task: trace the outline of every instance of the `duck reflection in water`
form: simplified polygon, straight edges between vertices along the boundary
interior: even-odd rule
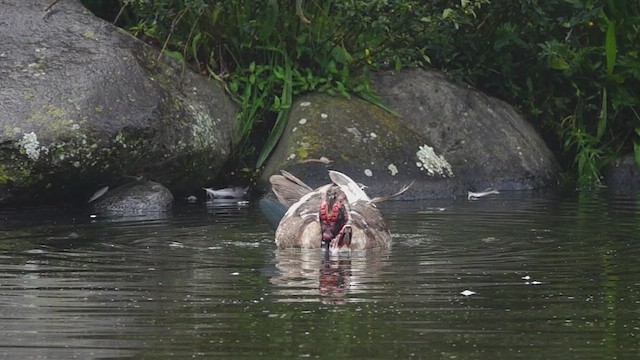
[[[270,278],[271,283],[278,286],[274,293],[283,302],[305,302],[344,303],[352,301],[363,301],[356,295],[368,293],[374,288],[378,292],[380,287],[372,284],[379,284],[378,278],[381,272],[387,265],[388,250],[378,250],[356,251],[349,254],[332,254],[327,251],[304,249],[275,249],[275,264],[277,271]]]
[[[324,296],[341,296],[345,294],[350,285],[351,269],[351,258],[336,259],[334,260],[326,256],[323,262],[319,278],[319,293]]]

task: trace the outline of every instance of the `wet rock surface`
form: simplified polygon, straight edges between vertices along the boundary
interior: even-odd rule
[[[295,101],[283,136],[266,167],[260,183],[264,189],[268,189],[268,177],[284,168],[314,187],[328,182],[327,169],[334,169],[344,173],[368,187],[366,191],[373,196],[388,195],[413,182],[411,189],[402,195],[400,199],[415,199],[466,196],[468,191],[481,191],[487,188],[502,190],[524,190],[537,189],[555,185],[559,167],[553,155],[537,132],[506,103],[453,83],[439,73],[422,70],[412,70],[396,74],[384,74],[374,77],[374,83],[384,101],[402,116],[396,116],[373,104],[357,98],[332,97],[324,94],[307,95]]]
[[[77,1],[61,1],[45,14],[46,3],[34,0],[12,1],[0,0],[0,44],[0,79],[0,203],[46,203],[67,201],[78,195],[84,198],[101,183],[114,183],[113,179],[126,175],[143,175],[166,184],[172,191],[183,193],[198,189],[217,175],[230,154],[230,146],[235,124],[236,108],[219,83],[195,73],[167,57],[159,56],[157,51],[111,24],[94,16]]]
[[[151,181],[142,180],[138,181],[132,181],[106,193],[90,204],[90,208],[91,212],[109,216],[136,216],[161,215],[171,210],[174,198],[169,190],[161,184]]]

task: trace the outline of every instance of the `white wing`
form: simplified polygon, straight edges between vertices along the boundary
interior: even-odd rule
[[[329,177],[331,178],[332,182],[339,186],[342,190],[347,196],[349,203],[353,203],[359,200],[371,201],[367,194],[364,192],[358,184],[345,174],[335,171],[329,170]]]

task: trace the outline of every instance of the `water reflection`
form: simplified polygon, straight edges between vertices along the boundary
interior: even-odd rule
[[[635,358],[640,350],[640,318],[637,313],[640,302],[640,207],[635,197],[604,194],[565,198],[517,193],[470,202],[465,199],[430,202],[380,204],[395,235],[392,250],[355,252],[348,256],[331,257],[319,250],[277,250],[271,232],[255,207],[238,204],[190,204],[176,210],[171,218],[114,222],[65,212],[0,213],[0,359],[122,358],[165,359],[201,357],[226,359],[315,357],[322,358],[447,358],[508,359]]]
[[[3,264],[0,268],[1,289],[4,295],[0,297],[0,317],[2,325],[0,345],[0,359],[25,359],[40,358],[45,359],[118,357],[131,356],[140,344],[132,339],[113,338],[114,329],[131,328],[136,319],[121,312],[123,305],[134,307],[129,301],[122,301],[123,297],[137,298],[137,291],[120,289],[123,284],[117,278],[110,281],[86,282],[85,275],[91,268],[88,263],[92,261],[84,252],[70,252],[64,255],[46,247],[35,251],[27,251],[23,261],[14,261],[18,256],[13,255],[0,260]]]
[[[278,272],[270,278],[270,282],[278,286],[273,293],[278,296],[277,301],[284,302],[319,302],[336,304],[349,302],[366,301],[357,295],[371,290],[371,284],[378,283],[379,274],[387,265],[389,250],[378,250],[354,251],[349,254],[330,254],[329,252],[317,249],[302,250],[298,249],[277,249],[273,258]]]
[[[216,198],[214,199],[210,199],[205,202],[207,210],[210,214],[217,215],[225,214],[226,215],[239,215],[245,213],[250,206],[250,202],[244,200],[232,199],[220,199]]]

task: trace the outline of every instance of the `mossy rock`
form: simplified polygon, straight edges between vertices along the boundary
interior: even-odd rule
[[[161,184],[151,181],[139,180],[127,183],[113,190],[107,192],[91,204],[90,208],[93,213],[97,213],[99,216],[114,217],[137,216],[164,216],[168,213],[170,213],[174,198],[169,190]]]
[[[489,188],[505,191],[541,189],[556,185],[560,168],[551,152],[535,129],[510,106],[504,102],[450,81],[439,72],[414,69],[395,73],[385,73],[374,75],[373,84],[383,101],[397,111],[402,117],[395,116],[377,106],[357,98],[348,99],[313,93],[295,101],[284,134],[266,167],[260,183],[264,189],[268,190],[268,177],[283,168],[313,185],[328,183],[327,170],[334,169],[345,173],[368,187],[367,192],[375,196],[391,194],[404,185],[413,182],[413,187],[400,198],[413,199],[466,196],[469,191],[482,191]]]
[[[400,119],[383,109],[359,98],[332,97],[326,94],[311,94],[295,100],[284,134],[266,166],[260,183],[266,190],[269,176],[284,168],[314,187],[329,182],[327,169],[338,170],[367,186],[367,191],[371,196],[388,195],[413,182],[414,186],[401,197],[409,199],[429,197],[446,197],[462,192],[453,169],[444,157],[419,134]]]
[[[0,15],[0,40],[8,50],[1,53],[0,70],[3,79],[0,96],[0,204],[30,204],[84,201],[101,185],[116,185],[129,180],[124,175],[141,175],[165,184],[173,193],[180,194],[196,191],[216,178],[230,155],[237,109],[218,82],[195,73],[109,23],[94,16],[77,1],[60,1],[45,17],[41,1],[25,0],[5,4]]]
[[[560,168],[554,156],[536,129],[511,106],[503,101],[486,95],[468,86],[452,82],[441,72],[417,68],[396,72],[377,73],[372,78],[373,87],[385,103],[401,114],[403,120],[437,148],[441,150],[456,170],[456,175],[471,189],[479,191],[489,187],[505,190],[529,190],[549,187],[557,184]]]

